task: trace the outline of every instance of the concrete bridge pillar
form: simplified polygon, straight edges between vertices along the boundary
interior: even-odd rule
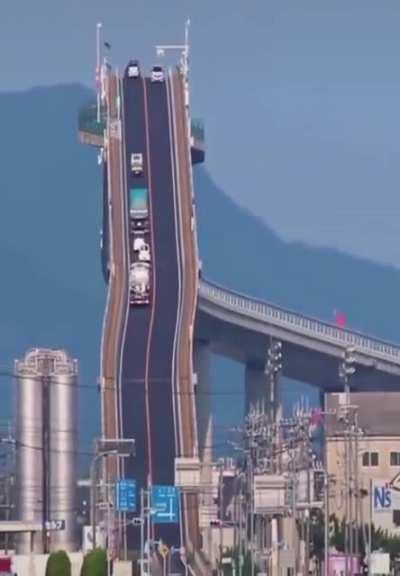
[[[212,462],[212,423],[210,370],[210,352],[208,342],[196,340],[194,344],[194,365],[197,378],[196,393],[196,406],[199,450],[199,454],[201,461]]]
[[[208,342],[196,340],[194,343],[194,367],[197,379],[196,392],[196,406],[199,454],[201,465],[201,481],[202,489],[199,496],[200,512],[200,528],[202,536],[202,548],[207,557],[210,557],[212,550],[212,532],[209,526],[209,521],[213,514],[213,509],[212,492],[210,489],[212,482],[212,470],[213,452],[212,448],[213,436],[212,423],[210,369],[210,361],[211,357]]]

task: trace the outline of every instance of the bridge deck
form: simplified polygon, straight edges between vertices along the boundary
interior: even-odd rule
[[[387,362],[400,367],[400,346],[389,342],[366,335],[362,333],[338,327],[323,321],[294,312],[261,300],[244,295],[221,287],[215,284],[202,280],[199,286],[199,299],[200,308],[208,303],[236,315],[236,319],[239,323],[249,318],[284,330],[290,333],[343,349],[353,347],[356,352],[373,360]]]

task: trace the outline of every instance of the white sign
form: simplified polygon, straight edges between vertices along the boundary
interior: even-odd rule
[[[371,555],[371,563],[370,574],[378,574],[383,575],[390,574],[390,555],[387,553],[373,552]]]
[[[400,492],[391,485],[390,481],[386,480],[373,480],[372,485],[372,506],[374,514],[390,513],[394,510],[400,510]]]

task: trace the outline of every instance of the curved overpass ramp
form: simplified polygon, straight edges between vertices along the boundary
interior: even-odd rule
[[[265,365],[266,353],[272,339],[280,339],[283,344],[283,374],[288,377],[306,382],[320,387],[327,391],[341,390],[342,386],[338,380],[338,365],[346,348],[353,348],[356,361],[356,372],[352,380],[352,387],[357,390],[392,390],[400,388],[400,346],[353,331],[340,328],[330,324],[227,289],[202,279],[199,286],[198,310],[196,326],[196,339],[209,343],[211,350],[219,354],[232,358],[248,365]]]

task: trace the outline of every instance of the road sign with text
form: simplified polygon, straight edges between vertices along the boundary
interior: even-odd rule
[[[115,507],[116,511],[121,512],[135,512],[137,507],[136,496],[136,481],[132,479],[124,479],[116,482],[115,501]]]
[[[152,520],[154,524],[173,523],[179,523],[179,490],[176,486],[164,485],[156,485],[152,487],[151,494],[151,500]]]

